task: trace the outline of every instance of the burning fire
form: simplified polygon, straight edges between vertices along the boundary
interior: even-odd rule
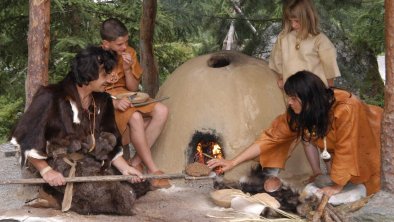
[[[199,142],[197,145],[196,149],[195,162],[198,162],[204,164],[210,159],[222,159],[223,157],[222,148],[215,142],[210,141],[212,142]],[[221,167],[218,167],[213,170],[218,174],[222,173]]]

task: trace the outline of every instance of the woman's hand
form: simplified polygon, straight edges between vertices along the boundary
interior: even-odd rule
[[[222,167],[222,171],[224,172],[230,170],[234,167],[241,163],[245,162],[245,161],[254,159],[255,158],[260,155],[260,145],[256,143],[255,143],[250,146],[241,152],[241,153],[231,160],[221,159],[212,159],[207,162],[208,167],[212,169],[219,166]]]
[[[136,176],[134,177],[130,180],[128,181],[131,183],[139,183],[143,181],[145,181],[140,177],[142,176],[141,172],[140,172],[136,169],[133,167],[129,166],[124,170],[123,169],[122,174],[125,175],[132,175]]]
[[[233,168],[236,164],[232,161],[234,160],[218,159],[212,159],[207,162],[207,166],[212,169],[216,168],[217,167],[222,167],[222,171],[224,172],[229,170]]]
[[[43,179],[51,186],[61,186],[66,184],[66,182],[64,176],[59,172],[52,169],[42,175]]]
[[[336,194],[342,191],[343,187],[343,186],[335,184],[336,185],[328,186],[321,188],[319,192],[320,192],[328,196],[328,197],[332,197],[331,196]]]
[[[133,107],[133,106],[129,99],[125,97],[121,99],[115,99],[113,100],[113,104],[115,109],[123,111],[123,112],[127,110],[128,108]]]

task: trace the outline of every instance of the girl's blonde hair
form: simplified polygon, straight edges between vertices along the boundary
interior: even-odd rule
[[[283,11],[283,29],[284,33],[288,33],[292,31],[290,19],[298,19],[300,23],[300,29],[297,37],[302,39],[306,39],[310,33],[312,35],[317,35],[320,33],[319,26],[319,20],[317,12],[313,4],[312,0],[287,0],[284,6]]]

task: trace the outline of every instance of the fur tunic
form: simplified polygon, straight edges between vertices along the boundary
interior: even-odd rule
[[[78,161],[76,169],[76,176],[108,175],[120,173],[110,165],[111,161],[123,153],[121,145],[120,135],[117,129],[114,118],[114,111],[111,98],[107,93],[92,93],[93,101],[88,110],[83,110],[76,87],[70,79],[66,77],[63,81],[57,84],[41,87],[35,95],[31,104],[20,120],[13,132],[12,142],[20,148],[22,156],[22,166],[26,163],[28,157],[46,160],[51,167],[67,177],[71,167],[62,158],[67,157],[72,153],[78,153],[83,155],[83,159]],[[143,183],[133,185],[126,182],[97,182],[95,183],[75,183],[72,206],[71,210],[84,214],[106,213],[132,215],[131,208],[137,197],[147,192],[149,188],[149,184]],[[50,187],[46,184],[46,190],[51,192],[59,201],[62,199],[65,186],[57,187]],[[94,150],[89,152],[92,142],[91,135],[94,130],[96,145]]]

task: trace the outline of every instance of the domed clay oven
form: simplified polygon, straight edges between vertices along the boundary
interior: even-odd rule
[[[154,148],[152,149],[153,157],[159,167],[164,171],[169,173],[182,172],[187,164],[197,160],[219,155],[228,158],[232,158],[255,141],[263,130],[268,127],[274,118],[285,111],[285,105],[283,95],[276,82],[276,74],[271,71],[265,61],[251,57],[235,51],[223,51],[194,58],[184,63],[173,72],[160,88],[157,97],[166,96],[171,98],[162,102],[169,107],[169,116],[168,121]],[[303,149],[299,147],[292,155],[286,165],[286,172],[293,174],[303,174],[310,171]],[[249,161],[224,174],[227,180],[236,180],[250,172],[251,165],[257,162]],[[220,153],[218,154],[213,151],[205,151],[203,156],[195,150],[198,148],[219,146]]]

